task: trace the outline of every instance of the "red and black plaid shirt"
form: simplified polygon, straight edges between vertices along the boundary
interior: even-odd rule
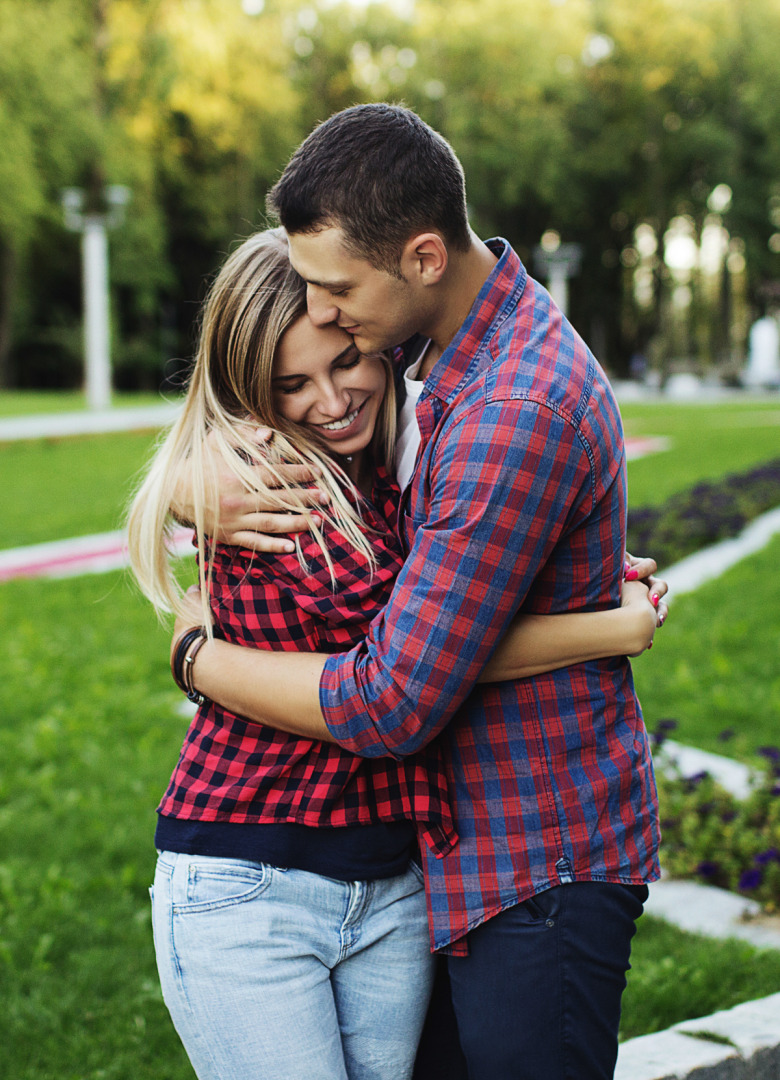
[[[456,841],[440,752],[435,746],[402,761],[360,758],[334,744],[300,738],[243,719],[212,702],[200,707],[189,729],[175,770],[157,813],[189,821],[240,823],[290,823],[332,827],[409,820],[418,823],[420,835],[435,855],[445,855]],[[245,646],[286,651],[345,652],[362,640],[371,620],[385,605],[403,561],[396,530],[399,492],[384,470],[378,467],[371,501],[361,508],[377,564],[372,576],[367,560],[334,529],[326,529],[327,546],[336,577],[335,587],[320,547],[308,533],[299,534],[308,569],[303,570],[296,554],[260,554],[218,544],[215,552],[211,603],[216,625],[227,641]]]

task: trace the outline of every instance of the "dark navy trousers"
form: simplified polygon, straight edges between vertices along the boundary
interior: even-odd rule
[[[631,942],[647,896],[647,887],[595,882],[580,882],[553,887],[499,914],[469,933],[469,956],[440,959],[437,981],[415,1067],[414,1080],[612,1080],[616,1061],[621,996],[626,984]]]

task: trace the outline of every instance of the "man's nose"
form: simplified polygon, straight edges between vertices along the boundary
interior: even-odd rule
[[[312,323],[317,326],[324,326],[337,321],[339,313],[339,309],[328,292],[319,286],[307,285],[307,308]]]

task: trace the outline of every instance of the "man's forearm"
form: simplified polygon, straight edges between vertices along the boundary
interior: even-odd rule
[[[219,640],[205,643],[198,654],[193,673],[193,681],[197,690],[233,713],[259,723],[306,738],[335,742],[326,725],[320,708],[319,685],[326,655],[312,653],[274,652],[235,645]]]

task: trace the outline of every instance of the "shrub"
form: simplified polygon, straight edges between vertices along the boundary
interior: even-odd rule
[[[673,876],[691,878],[752,897],[761,903],[767,912],[780,911],[780,749],[768,745],[759,751],[764,761],[763,775],[746,799],[741,801],[725,790],[705,771],[689,776],[659,770],[658,781],[662,837],[662,859],[665,870]],[[662,721],[651,738],[656,746],[660,746],[676,722]]]
[[[729,475],[714,481],[702,481],[689,490],[676,494],[658,507],[641,508],[628,512],[628,549],[633,552],[651,553],[661,566],[667,566],[709,544],[736,536],[751,521],[763,513],[780,505],[780,458],[741,473]]]

